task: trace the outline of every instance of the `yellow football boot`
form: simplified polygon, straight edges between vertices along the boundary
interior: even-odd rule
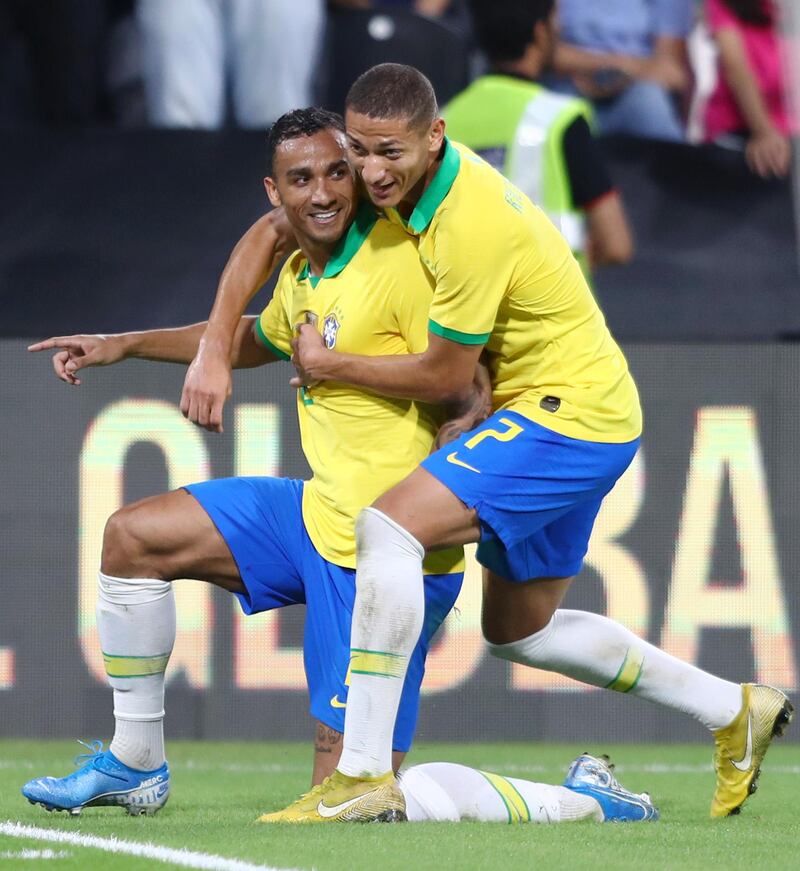
[[[712,800],[710,813],[712,817],[723,817],[739,813],[744,801],[756,791],[761,764],[773,737],[781,736],[792,719],[793,707],[784,693],[770,686],[754,684],[742,684],[743,708],[730,725],[713,733],[715,740],[714,764],[716,772],[716,789]]]
[[[406,820],[405,800],[393,772],[374,778],[356,778],[345,775],[336,770],[333,774],[283,810],[262,815],[257,822],[270,823],[282,822],[291,823],[360,822],[400,822]]]

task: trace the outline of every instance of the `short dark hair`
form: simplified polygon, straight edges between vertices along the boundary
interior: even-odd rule
[[[490,62],[515,61],[521,59],[528,45],[533,41],[533,32],[536,25],[549,19],[555,6],[555,0],[470,0],[474,33],[480,47],[487,56]]]
[[[275,154],[279,145],[288,140],[311,136],[323,130],[332,129],[344,133],[344,122],[342,116],[337,113],[315,107],[309,107],[290,111],[281,116],[272,126],[267,134],[266,153],[266,169],[268,175],[272,175]]]
[[[431,83],[424,74],[414,67],[395,63],[384,63],[373,67],[361,75],[350,88],[345,101],[345,108],[375,119],[406,118],[410,128],[422,130],[429,127],[439,114],[435,93]]]

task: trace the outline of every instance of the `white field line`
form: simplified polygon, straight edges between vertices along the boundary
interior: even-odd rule
[[[13,821],[0,822],[0,835],[41,841],[70,844],[76,846],[97,849],[111,853],[124,854],[171,863],[184,867],[196,869],[211,869],[211,871],[296,871],[296,869],[281,869],[270,866],[252,864],[248,862],[205,853],[122,840],[29,826]]]
[[[18,851],[10,851],[0,852],[0,859],[46,860],[69,858],[73,855],[70,851],[56,851],[49,849],[39,850],[27,849],[23,849]]]

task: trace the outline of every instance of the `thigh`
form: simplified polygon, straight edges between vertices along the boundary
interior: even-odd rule
[[[118,511],[108,521],[104,537],[102,561],[103,571],[113,575],[151,577],[167,580],[194,579],[209,581],[232,591],[241,590],[239,572],[229,549],[208,515],[193,497],[183,489],[141,500]]]
[[[305,530],[302,517],[302,482],[288,479],[261,477],[238,477],[211,481],[190,485],[185,488],[202,506],[233,557],[244,589],[234,590],[245,613],[250,614],[305,601],[304,564],[305,555],[312,546]]]
[[[498,539],[504,549],[508,550],[586,503],[600,500],[632,461],[638,447],[638,439],[624,444],[595,443],[563,436],[511,411],[500,411],[491,416],[484,424],[426,458],[421,465],[466,508],[473,511],[482,541]],[[522,580],[539,575],[529,574],[515,579]],[[419,510],[429,511],[424,504]]]
[[[575,576],[580,572],[588,547],[595,521],[605,494],[582,502],[570,510],[560,514],[544,526],[523,539],[507,547],[496,537],[488,536],[479,544],[476,555],[478,563],[508,581],[522,582],[544,578],[559,578]]]
[[[457,494],[423,467],[418,467],[411,474],[380,497],[373,506],[396,522],[417,539],[426,550],[442,548],[477,542],[480,537],[480,525],[476,511],[463,503]]]
[[[675,102],[670,92],[657,83],[648,81],[636,81],[612,101],[600,104],[597,114],[603,134],[624,133],[668,141],[685,141],[685,132]]]
[[[523,540],[506,549],[497,538],[491,537],[479,543],[477,558],[484,568],[484,589],[482,622],[485,639],[493,643],[508,643],[528,636],[544,628],[560,605],[572,580],[580,571],[589,543],[594,523],[602,502],[601,497],[581,503]]]

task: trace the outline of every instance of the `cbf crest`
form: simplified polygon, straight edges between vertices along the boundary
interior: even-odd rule
[[[337,336],[340,327],[340,323],[336,312],[330,312],[324,319],[323,324],[322,335],[325,345],[328,350],[333,350],[336,344]]]

